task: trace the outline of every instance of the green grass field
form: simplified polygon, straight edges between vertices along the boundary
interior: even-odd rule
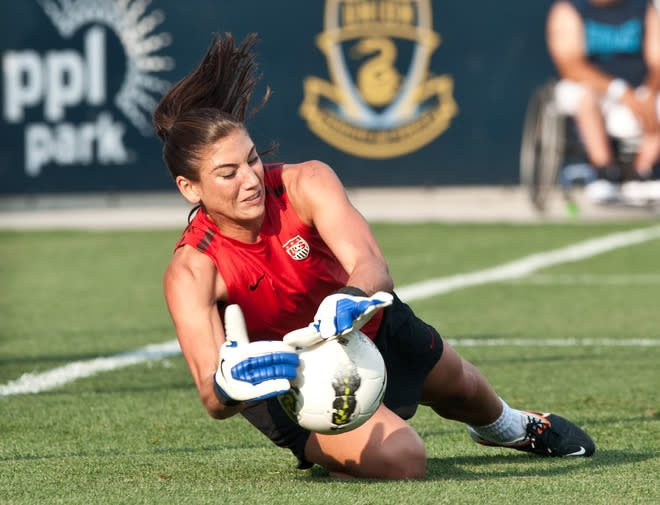
[[[178,355],[96,374],[37,394],[10,394],[0,398],[0,504],[8,504],[388,504],[660,504],[660,314],[660,240],[654,239],[573,262],[563,262],[521,278],[485,283],[410,302],[419,315],[431,323],[485,373],[498,392],[514,407],[554,411],[582,425],[596,439],[597,451],[592,459],[543,459],[504,449],[485,448],[471,442],[462,425],[439,418],[423,407],[411,421],[426,442],[428,459],[426,478],[421,481],[332,481],[320,467],[299,472],[290,453],[276,448],[239,416],[219,423],[206,416],[183,358]],[[172,340],[174,335],[161,292],[161,276],[180,230],[143,232],[0,232],[0,389],[26,374],[41,374],[74,362],[85,362]],[[601,224],[467,225],[429,224],[374,224],[373,228],[387,257],[397,286],[407,286],[426,279],[470,273],[612,233],[656,225],[651,221]]]

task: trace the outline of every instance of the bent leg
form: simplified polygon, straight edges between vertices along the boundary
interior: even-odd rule
[[[425,447],[419,435],[404,421],[382,404],[374,415],[363,425],[349,432],[333,435],[311,434],[305,446],[305,458],[328,469],[331,477],[344,478],[418,479],[424,477],[426,462]]]
[[[594,167],[605,167],[613,164],[613,153],[609,142],[604,119],[600,104],[599,97],[591,91],[586,88],[581,98],[578,108],[574,117],[578,127],[579,133],[590,161]]]
[[[422,403],[431,407],[437,413],[443,417],[478,426],[487,425],[497,420],[502,412],[502,403],[490,384],[475,366],[464,359],[443,339],[444,350],[441,358],[428,375],[423,387],[422,396]]]
[[[638,174],[643,177],[649,177],[655,164],[657,163],[660,158],[660,133],[644,134],[635,161],[635,169]]]
[[[476,441],[485,445],[502,446],[546,456],[591,456],[595,450],[595,445],[589,435],[573,423],[557,415],[526,412],[512,409],[498,397],[482,374],[472,365],[461,357],[445,342],[445,349],[441,358],[429,375],[424,385],[422,401],[433,408],[439,415],[466,423],[471,437]]]

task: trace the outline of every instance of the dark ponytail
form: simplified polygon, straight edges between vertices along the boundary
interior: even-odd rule
[[[259,106],[253,109],[250,104],[251,95],[261,76],[257,74],[254,49],[258,42],[256,33],[249,36],[237,47],[231,34],[226,34],[223,40],[217,33],[201,62],[185,77],[173,86],[162,99],[153,114],[153,121],[157,135],[163,142],[163,158],[173,178],[180,175],[195,181],[199,180],[197,164],[203,148],[227,136],[237,129],[245,129],[244,122],[264,105],[270,93],[269,88]]]

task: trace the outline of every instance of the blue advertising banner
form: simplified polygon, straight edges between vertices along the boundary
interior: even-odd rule
[[[347,186],[410,186],[452,184],[512,184],[518,182],[518,156],[524,110],[532,89],[553,74],[544,41],[544,22],[551,1],[445,2],[426,0],[295,0],[276,2],[261,0],[153,0],[28,0],[3,4],[0,20],[0,37],[2,117],[0,124],[0,194],[142,191],[173,189],[173,184],[161,159],[160,144],[153,132],[150,115],[163,93],[196,65],[216,33],[231,32],[238,41],[256,31],[260,37],[258,60],[263,77],[257,95],[269,87],[274,91],[268,103],[247,125],[259,147],[267,148],[273,140],[281,144],[275,156],[264,161],[300,162],[309,159],[322,159],[334,168]]]

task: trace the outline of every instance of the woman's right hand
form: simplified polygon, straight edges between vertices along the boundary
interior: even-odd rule
[[[228,305],[224,316],[226,341],[221,348],[218,369],[214,375],[214,391],[219,402],[227,406],[236,405],[243,401],[252,401],[266,398],[287,392],[290,388],[290,381],[296,378],[299,358],[293,347],[281,341],[263,341],[249,342],[242,311],[238,305]]]

